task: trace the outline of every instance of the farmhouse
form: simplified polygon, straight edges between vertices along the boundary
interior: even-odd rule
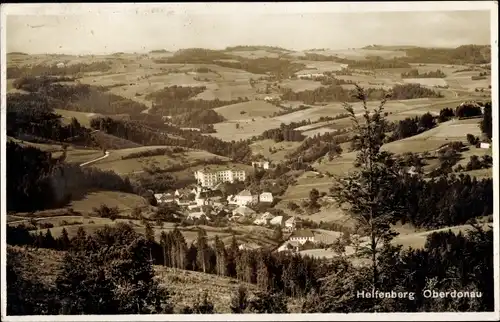
[[[266,170],[270,168],[270,162],[268,161],[261,161],[257,162],[252,162],[252,166],[255,168],[259,168],[266,169]]]
[[[160,204],[174,202],[174,196],[170,193],[161,193],[157,194],[154,194],[154,196],[158,204]]]
[[[186,131],[194,131],[199,132],[202,130],[199,128],[180,128],[181,130]]]
[[[274,218],[274,217],[271,213],[267,212],[266,212],[254,221],[253,224],[258,225],[265,225],[269,224],[270,220]]]
[[[191,212],[187,217],[187,219],[191,220],[204,219],[210,220],[210,219],[204,212],[200,211],[195,211],[197,212]]]
[[[259,196],[259,202],[272,203],[274,200],[273,196],[271,192],[262,192]]]
[[[483,149],[489,149],[491,148],[491,144],[490,143],[482,142],[480,144],[480,148]]]
[[[277,252],[282,252],[286,251],[293,252],[298,252],[300,248],[300,243],[296,241],[289,241],[291,240],[287,241],[280,246],[278,247]]]
[[[277,216],[270,220],[269,224],[275,226],[280,226],[280,228],[283,224],[284,219],[283,216]]]
[[[220,203],[220,202],[222,198],[222,192],[219,190],[199,190],[195,196],[195,200],[196,204],[200,206],[205,205],[213,205],[216,203]]]
[[[247,243],[245,244],[240,244],[238,247],[239,250],[254,250],[260,248],[260,246],[254,245]]]
[[[232,183],[236,181],[244,181],[246,177],[246,174],[244,170],[238,170],[226,169],[228,170],[216,171],[212,171],[212,172],[204,170],[199,170],[194,173],[195,178],[199,184],[203,187],[212,187],[222,182],[228,182]]]
[[[308,241],[314,243],[315,241],[314,235],[312,231],[308,229],[304,230],[300,230],[296,231],[290,236],[289,240],[292,241],[299,242],[297,243],[303,244],[307,242]]]
[[[253,195],[250,191],[245,189],[233,198],[235,204],[236,204],[240,206],[245,206],[254,203],[258,202],[258,197],[257,195]]]
[[[296,74],[297,78],[302,79],[312,79],[326,76],[322,73],[308,73],[306,74]]]
[[[284,226],[285,226],[285,230],[291,232],[295,231],[297,227],[297,225],[301,223],[301,220],[295,217],[290,217],[290,218],[286,220]]]
[[[64,68],[65,66],[65,64],[61,62],[60,62],[56,64],[56,67],[59,68]]]

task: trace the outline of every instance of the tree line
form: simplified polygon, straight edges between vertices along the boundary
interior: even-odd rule
[[[21,94],[15,93],[7,95],[7,135],[12,137],[21,138],[40,138],[54,141],[72,143],[78,143],[90,146],[95,146],[89,129],[84,127],[73,117],[70,124],[64,125],[61,121],[61,116],[55,113],[52,107],[52,101],[45,97],[40,97],[35,94]]]
[[[50,101],[51,107],[80,112],[93,113],[108,115],[127,114],[133,117],[139,114],[148,108],[145,105],[112,93],[106,87],[99,87],[76,83],[74,84],[59,84],[66,79],[62,78],[44,77],[35,77],[29,76],[15,81],[14,84],[17,88],[25,90],[32,94],[31,99]]]
[[[110,70],[112,66],[112,63],[108,61],[100,61],[102,62],[83,63],[71,64],[62,66],[57,64],[48,65],[46,64],[39,64],[31,66],[13,66],[7,68],[7,79],[14,79],[29,76],[47,76],[51,75],[60,76],[73,76],[78,74],[96,72],[105,72]]]
[[[212,100],[194,99],[195,96],[205,91],[207,87],[203,86],[190,87],[192,86],[181,86],[173,85],[149,94],[144,97],[153,101],[153,106],[150,111],[152,115],[169,116],[171,122],[178,125],[186,127],[200,127],[204,125],[222,122],[226,119],[212,109],[219,107],[248,101],[248,98],[239,98],[235,100],[226,101],[222,101],[218,99]]]
[[[310,291],[319,285],[319,279],[327,273],[329,264],[321,260],[297,254],[290,254],[276,253],[266,249],[248,250],[240,250],[235,235],[227,246],[217,235],[211,244],[205,230],[198,226],[197,239],[191,243],[187,243],[180,230],[176,228],[168,233],[162,232],[159,241],[155,240],[154,232],[150,224],[146,222],[146,228],[144,238],[147,247],[144,251],[148,263],[184,270],[196,271],[215,275],[235,278],[242,282],[258,285],[261,290],[282,292],[288,296],[297,297],[304,296]],[[103,234],[116,234],[118,238],[125,232],[132,235],[133,229],[127,224],[119,223],[116,228],[107,226],[91,235],[87,235],[84,229],[80,227],[74,239],[70,240],[65,229],[59,238],[53,238],[49,228],[46,233],[32,234],[22,226],[10,227],[8,233],[8,240],[10,245],[37,247],[71,252],[76,246],[90,252],[95,245],[94,239],[100,239]],[[138,234],[134,233],[136,241],[142,239]],[[300,264],[301,270],[295,269]]]
[[[312,90],[306,90],[298,92],[293,92],[291,89],[287,88],[282,89],[282,99],[292,101],[301,101],[307,104],[313,104],[323,102],[352,102],[356,101],[355,94],[355,89],[347,90],[337,85],[331,85],[329,86],[325,86]],[[401,85],[394,85],[390,92],[392,100],[400,100],[431,97],[441,97],[441,94],[417,84],[403,84]],[[389,93],[380,88],[367,88],[365,92],[369,100],[381,100]]]
[[[420,73],[418,69],[411,69],[410,71],[401,73],[401,77],[404,78],[445,78],[447,74],[443,73],[439,68],[435,71],[431,71],[422,73]]]
[[[287,155],[287,159],[295,159],[300,157],[303,162],[312,163],[326,155],[330,158],[340,155],[342,153],[342,149],[339,144],[344,143],[341,136],[334,132],[327,132],[329,133],[317,134],[304,140],[302,144],[295,150]]]
[[[7,210],[16,212],[41,210],[61,207],[65,205],[71,200],[76,200],[83,197],[87,192],[93,189],[111,190],[127,192],[133,192],[133,186],[127,178],[122,178],[113,171],[104,171],[94,168],[83,168],[78,165],[63,163],[51,157],[51,154],[29,146],[22,146],[14,142],[7,142],[6,152],[7,168],[7,189],[8,193],[7,204]]]
[[[159,242],[155,241],[151,227],[146,227],[146,236],[141,236],[126,224],[119,224],[115,227],[106,227],[88,236],[81,227],[71,240],[64,228],[59,238],[54,238],[49,231],[32,236],[25,228],[7,228],[8,245],[21,245],[65,251],[61,271],[57,276],[55,285],[47,285],[24,276],[19,260],[20,253],[8,248],[7,265],[8,283],[7,288],[9,314],[136,314],[173,313],[175,304],[171,301],[168,290],[160,286],[154,278],[152,264],[181,269],[194,270],[216,275],[233,277],[240,281],[257,285],[259,290],[253,300],[242,286],[231,298],[232,313],[285,313],[287,297],[305,298],[301,311],[305,313],[399,312],[446,311],[487,311],[493,309],[493,231],[474,230],[466,234],[443,232],[430,234],[423,249],[403,249],[399,246],[383,245],[378,256],[380,291],[413,292],[417,295],[412,299],[364,299],[355,297],[358,290],[370,290],[370,266],[355,266],[342,256],[332,260],[315,259],[304,256],[258,250],[254,251],[239,250],[234,236],[227,248],[218,237],[210,246],[204,230],[199,230],[197,240],[189,246],[178,229],[161,235]],[[421,294],[426,289],[438,292],[454,289],[462,291],[481,292],[481,297],[454,299],[426,299]],[[182,307],[179,313],[196,313],[196,307],[204,303],[211,306],[206,294],[191,307]],[[120,293],[121,287],[132,287],[133,292]],[[252,303],[266,298],[269,303]],[[216,313],[212,309],[197,313]]]
[[[307,53],[300,59],[318,61],[331,61],[350,65],[349,68],[370,69],[403,68],[411,68],[411,63],[424,63],[447,64],[455,65],[478,64],[486,64],[491,63],[491,47],[487,45],[464,45],[454,48],[432,48],[414,47],[401,49],[406,55],[403,57],[397,57],[390,59],[386,59],[376,56],[371,56],[364,60],[352,60],[333,55],[325,55],[313,53]]]
[[[108,118],[95,118],[90,121],[91,128],[100,130],[112,135],[135,142],[142,145],[161,145],[176,146],[195,149],[202,149],[215,154],[226,156],[239,161],[243,160],[251,155],[251,151],[247,141],[230,142],[226,142],[211,136],[206,136],[197,131],[192,131],[182,130],[174,126],[163,126],[163,130],[159,130],[148,126],[141,122],[134,122],[122,120],[117,120]],[[174,136],[176,137],[169,136],[169,134]]]

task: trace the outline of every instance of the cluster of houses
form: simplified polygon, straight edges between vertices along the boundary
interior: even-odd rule
[[[276,250],[279,251],[297,251],[307,243],[315,243],[314,234],[309,230],[300,229],[302,221],[297,217],[275,216],[269,212],[259,215],[250,206],[259,203],[272,203],[274,199],[273,193],[265,191],[259,194],[253,193],[246,189],[235,195],[225,196],[220,187],[225,182],[245,181],[245,171],[229,169],[219,171],[198,170],[194,174],[198,184],[193,187],[176,190],[172,192],[153,194],[158,204],[175,203],[185,211],[187,219],[191,220],[204,219],[210,222],[216,218],[226,218],[232,221],[246,221],[258,226],[275,227],[280,227],[284,233],[291,233],[290,238]],[[269,162],[264,161],[260,162],[253,162],[251,166],[265,169],[269,169]]]
[[[277,226],[282,227],[283,231],[290,233],[295,231],[300,226],[302,222],[301,222],[300,218],[295,217],[291,217],[285,220],[285,217],[281,215],[275,216],[268,212],[267,212],[256,218],[253,222],[254,225],[265,226],[272,226],[276,227]]]
[[[306,74],[296,74],[296,77],[299,79],[313,79],[322,77],[326,76],[322,73],[310,73]]]
[[[218,186],[211,188],[197,186],[190,189],[178,190],[172,193],[159,193],[154,195],[158,205],[164,204],[175,203],[186,210],[188,219],[201,219],[204,215],[207,220],[211,220],[211,216],[225,216],[232,214],[230,219],[233,220],[243,217],[248,217],[256,215],[255,211],[248,207],[253,204],[262,203],[272,203],[274,199],[272,192],[263,192],[259,194],[253,194],[248,190],[244,190],[236,195],[231,195],[224,198],[224,195]],[[208,211],[205,209],[211,209]]]

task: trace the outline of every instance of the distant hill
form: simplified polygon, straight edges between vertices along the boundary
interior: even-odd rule
[[[281,53],[285,52],[290,53],[295,51],[284,48],[275,46],[268,46],[264,45],[256,46],[250,46],[240,45],[238,46],[226,47],[225,51],[248,51],[265,50],[271,52],[276,52]]]

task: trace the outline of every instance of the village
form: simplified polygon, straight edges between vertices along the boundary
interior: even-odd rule
[[[234,195],[229,195],[224,198],[224,194],[220,187],[225,183],[243,182],[247,176],[245,170],[231,169],[219,170],[221,171],[198,170],[193,173],[198,184],[168,192],[154,193],[158,207],[172,205],[181,210],[173,215],[175,219],[185,219],[194,223],[209,224],[217,220],[226,220],[231,223],[238,224],[249,224],[280,231],[284,242],[276,248],[276,252],[297,252],[308,249],[323,248],[325,243],[317,238],[312,230],[302,228],[302,220],[298,216],[274,215],[269,211],[260,213],[251,207],[258,204],[266,204],[271,206],[275,198],[271,192],[264,191],[259,194],[254,194],[246,188]],[[263,169],[270,169],[269,160],[261,162],[253,162],[251,166]],[[257,248],[244,244],[240,244],[239,249],[253,249]]]

